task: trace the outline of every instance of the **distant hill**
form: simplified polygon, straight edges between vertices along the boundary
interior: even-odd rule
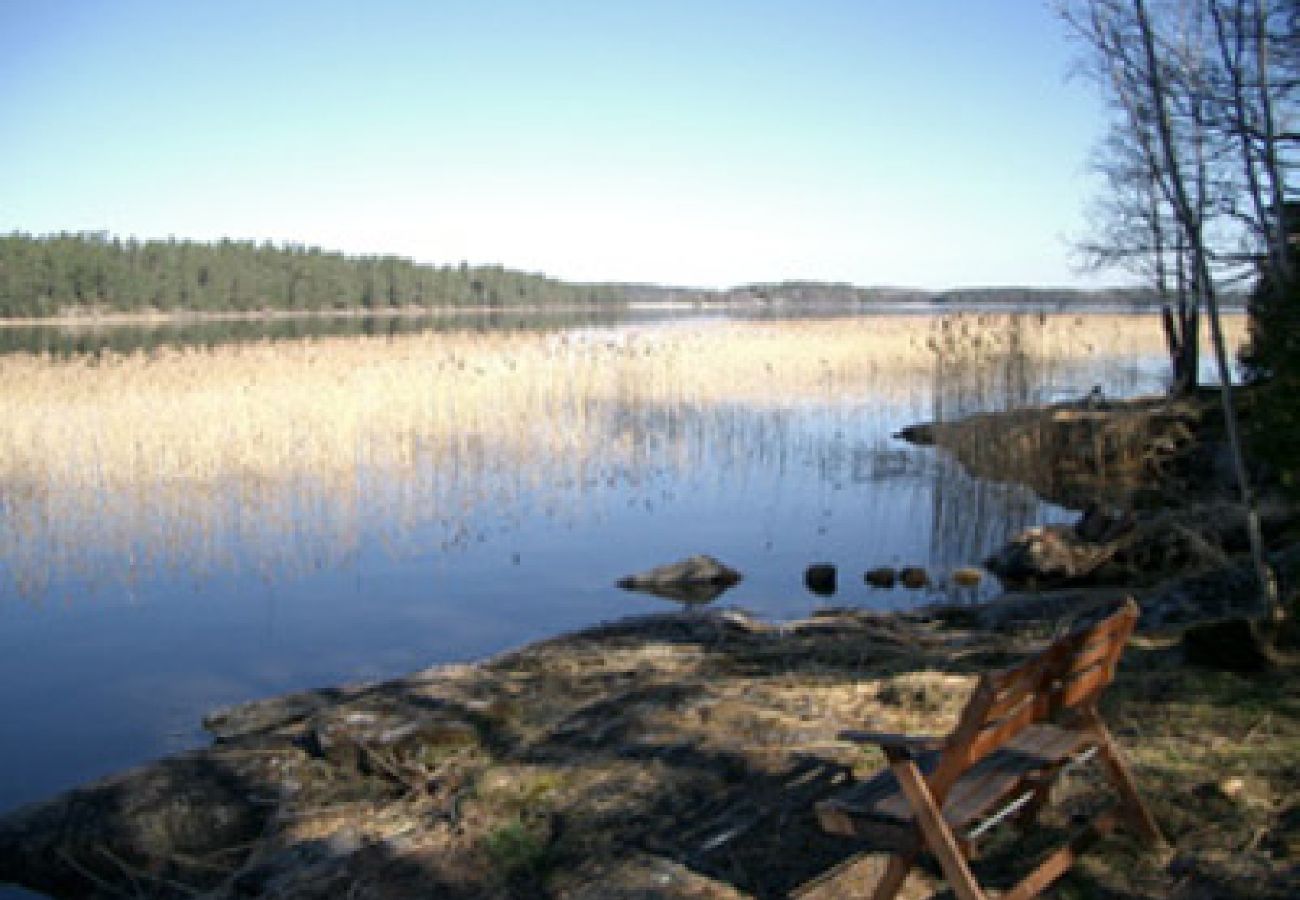
[[[724,289],[695,288],[647,284],[605,283],[587,286],[604,296],[617,296],[628,304],[668,304],[672,303],[842,305],[909,302],[928,302],[932,296],[929,292],[907,288],[885,287],[860,287],[845,283],[806,281],[790,281],[775,283],[755,283]]]
[[[912,288],[885,286],[862,287],[844,283],[805,281],[790,281],[775,283],[755,283],[722,290],[695,289],[649,285],[606,284],[597,286],[602,294],[622,296],[626,301],[636,303],[670,303],[675,302],[798,305],[850,305],[925,304],[963,306],[1067,307],[1071,305],[1128,307],[1156,306],[1159,302],[1158,294],[1148,289],[1132,288],[1095,289],[1000,287],[954,289],[936,292]]]
[[[945,304],[962,305],[1002,304],[1032,306],[1045,306],[1079,304],[1128,306],[1158,305],[1160,296],[1153,290],[1144,288],[1078,289],[1055,288],[995,287],[946,290],[935,295],[934,302]]]

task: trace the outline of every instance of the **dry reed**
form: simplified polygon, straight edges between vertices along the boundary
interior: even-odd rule
[[[733,405],[784,408],[810,404],[916,402],[918,380],[963,386],[963,408],[1006,389],[1007,371],[1032,384],[1071,359],[1126,360],[1163,352],[1155,317],[968,313],[943,317],[888,315],[848,319],[730,323],[547,333],[442,332],[384,338],[339,338],[62,359],[27,355],[0,356],[0,554],[24,594],[69,570],[96,579],[108,559],[128,572],[162,563],[202,569],[249,563],[273,571],[287,565],[324,565],[358,548],[360,531],[376,518],[385,520],[388,540],[399,543],[416,523],[440,523],[447,543],[466,539],[468,512],[487,502],[499,509],[529,492],[548,491],[547,508],[581,500],[581,489],[615,467],[686,465],[700,458],[681,431],[647,435],[659,416]],[[1232,319],[1233,339],[1240,340],[1242,322]]]

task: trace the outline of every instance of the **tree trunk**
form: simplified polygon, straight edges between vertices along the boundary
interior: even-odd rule
[[[1134,9],[1145,56],[1154,117],[1164,160],[1171,202],[1188,239],[1192,255],[1193,273],[1209,316],[1211,337],[1221,386],[1221,402],[1234,470],[1247,520],[1247,530],[1252,562],[1261,596],[1267,607],[1266,622],[1259,623],[1265,628],[1273,629],[1283,616],[1275,585],[1265,562],[1262,534],[1244,459],[1236,413],[1231,374],[1212,275],[1198,211],[1191,203],[1176,152],[1167,105],[1166,87],[1163,81],[1153,33],[1144,0],[1134,0]]]

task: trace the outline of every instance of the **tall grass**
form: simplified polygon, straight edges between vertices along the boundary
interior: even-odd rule
[[[500,513],[527,500],[551,515],[581,509],[585,493],[618,471],[632,477],[651,468],[710,464],[718,441],[743,444],[761,438],[730,427],[725,410],[853,404],[909,405],[920,416],[949,409],[1020,401],[1071,362],[1125,360],[1162,353],[1159,329],[1153,317],[960,314],[941,318],[907,315],[812,321],[742,322],[545,333],[442,332],[379,338],[336,338],[65,358],[18,354],[0,357],[0,556],[22,593],[38,593],[49,578],[78,571],[84,578],[121,577],[163,564],[195,569],[253,566],[269,573],[293,567],[329,565],[360,547],[362,533],[380,521],[383,538],[400,546],[416,525],[435,526],[448,545],[472,539],[472,512],[487,503]]]

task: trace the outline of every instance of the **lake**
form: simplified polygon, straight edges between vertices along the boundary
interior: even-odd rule
[[[1158,319],[1150,312],[916,308],[807,315],[652,312],[386,323],[312,329],[297,323],[206,330],[10,331],[0,347],[0,721],[0,810],[204,740],[199,719],[212,707],[302,688],[390,677],[435,664],[481,658],[535,639],[618,617],[674,609],[674,602],[614,587],[621,576],[697,553],[709,553],[744,573],[743,582],[713,602],[774,619],[801,617],[829,604],[900,609],[944,598],[975,599],[998,590],[990,579],[974,590],[950,583],[953,568],[974,564],[1026,525],[1070,517],[1017,486],[974,480],[939,453],[891,437],[911,422],[1081,396],[1097,385],[1110,397],[1163,390],[1165,365]],[[861,578],[868,567],[925,565],[935,582],[924,591],[870,589]],[[839,566],[839,591],[815,596],[802,583],[806,566],[822,561]]]

